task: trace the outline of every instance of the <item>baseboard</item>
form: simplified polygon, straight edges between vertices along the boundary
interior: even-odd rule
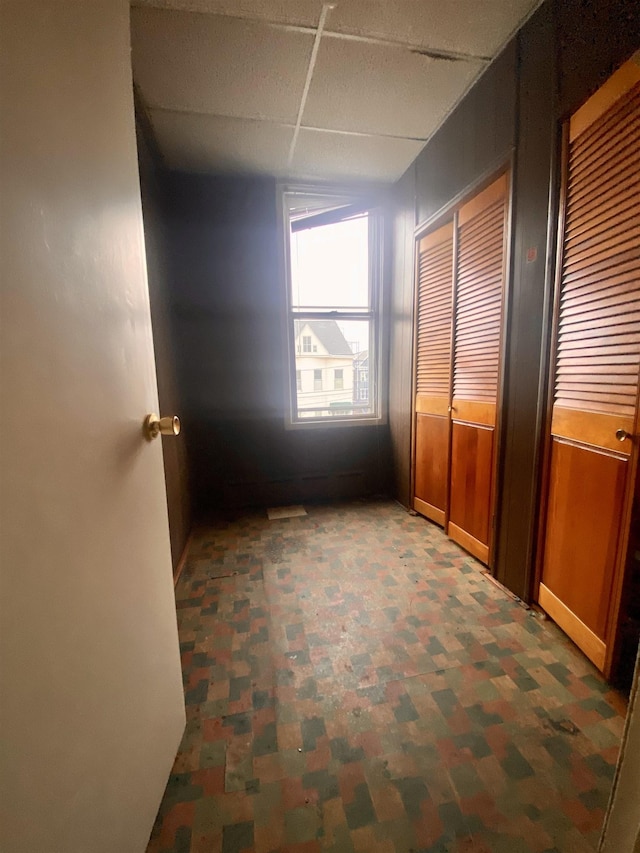
[[[576,644],[595,665],[599,670],[603,672],[606,656],[606,646],[603,640],[599,637],[574,614],[554,593],[541,582],[539,590],[538,602],[543,609]]]
[[[481,562],[488,566],[489,549],[487,545],[481,542],[464,530],[450,521],[446,531],[450,538],[466,550],[473,556]]]
[[[443,527],[445,523],[445,515],[444,511],[415,496],[414,498],[413,505],[414,510]]]

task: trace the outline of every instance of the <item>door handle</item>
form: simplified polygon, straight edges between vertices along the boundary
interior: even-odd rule
[[[621,428],[616,431],[615,436],[620,442],[624,441],[628,438],[631,438],[631,434],[624,429]]]
[[[180,419],[176,416],[169,416],[160,418],[156,413],[151,413],[147,415],[143,424],[143,431],[147,440],[154,440],[159,434],[177,436],[180,432],[181,428]]]

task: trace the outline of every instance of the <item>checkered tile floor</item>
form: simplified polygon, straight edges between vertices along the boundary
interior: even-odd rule
[[[613,777],[624,718],[624,702],[559,630],[514,602],[481,574],[482,567],[446,538],[440,529],[387,501],[308,508],[308,516],[269,521],[264,513],[247,514],[196,531],[185,571],[176,589],[188,724],[152,835],[147,853],[247,853],[251,851],[403,853],[578,853],[595,850]]]

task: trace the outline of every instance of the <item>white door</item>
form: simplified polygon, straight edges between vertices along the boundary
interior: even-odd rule
[[[183,728],[184,715],[160,439],[148,444],[140,433],[143,417],[158,408],[146,274],[134,128],[129,38],[129,7],[126,0],[2,0],[0,86],[2,91],[1,214],[2,328],[0,473],[2,490],[1,614],[2,772],[0,847],[6,853],[135,853],[144,851]]]

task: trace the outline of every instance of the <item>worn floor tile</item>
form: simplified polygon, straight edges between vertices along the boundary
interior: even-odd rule
[[[308,507],[308,515],[269,521],[262,513],[240,515],[201,528],[192,543],[188,562],[176,591],[188,724],[149,843],[148,853],[211,853],[349,851],[412,853],[578,853],[595,850],[614,772],[626,705],[557,627],[521,607],[483,576],[481,566],[445,537],[439,528],[387,501]]]

